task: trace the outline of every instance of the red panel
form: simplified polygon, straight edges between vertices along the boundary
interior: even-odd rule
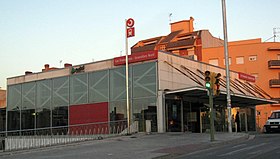
[[[254,76],[239,72],[238,75],[239,75],[239,79],[241,79],[252,82],[255,82],[256,80]]]
[[[156,50],[152,50],[154,51],[150,51],[135,53],[128,56],[128,62],[131,63],[139,62],[144,61],[156,59],[158,58],[158,51]],[[120,65],[124,65],[126,62],[126,56],[120,56],[122,57],[118,57],[114,58],[114,65],[116,66]]]
[[[108,133],[108,119],[109,121],[108,112],[108,102],[104,102],[102,103],[89,104],[75,105],[71,105],[69,109],[69,118],[70,132],[76,134],[80,134],[95,133],[93,134],[100,133]],[[72,126],[75,125],[80,125],[78,124],[83,124],[83,126]]]
[[[108,103],[106,102],[102,102],[104,103],[86,104],[78,105],[74,105],[70,106],[69,115],[69,121],[70,125],[79,124],[91,123],[100,122],[108,122]]]

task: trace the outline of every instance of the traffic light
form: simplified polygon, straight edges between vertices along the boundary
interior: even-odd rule
[[[211,82],[211,76],[210,78],[211,72],[209,71],[205,71],[204,76],[205,74],[205,86],[209,91],[212,87]]]
[[[221,74],[219,73],[216,74],[216,72],[214,77],[215,79],[213,80],[215,80],[213,88],[213,91],[214,95],[219,96],[220,92],[220,82]]]

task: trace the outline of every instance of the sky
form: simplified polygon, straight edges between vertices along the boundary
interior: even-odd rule
[[[169,16],[172,12],[171,22],[183,20],[187,20],[192,16],[194,19],[194,30],[208,29],[213,36],[223,39],[223,31],[222,8],[221,0],[143,0],[139,1],[119,0],[27,0],[0,0],[0,88],[6,89],[6,78],[24,75],[25,71],[39,72],[43,69],[44,64],[48,64],[52,67],[63,67],[64,63],[69,63],[76,65],[113,58],[121,55],[125,55],[125,19],[133,18],[135,22],[135,37],[129,38],[128,43],[130,48],[138,41],[154,37],[167,35],[170,33]],[[273,28],[278,28],[280,36],[280,18],[279,14],[280,0],[226,0],[226,7],[228,40],[233,41],[260,38],[264,41],[273,36]],[[279,42],[280,38],[275,39]]]

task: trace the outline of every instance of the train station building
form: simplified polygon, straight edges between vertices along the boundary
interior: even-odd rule
[[[127,121],[125,56],[105,60],[72,66],[71,64],[65,64],[63,68],[53,68],[46,64],[42,72],[33,73],[29,72],[21,76],[11,77],[7,79],[7,131],[17,131],[41,129],[92,123],[108,123],[112,121]],[[215,127],[216,131],[227,131],[228,122],[227,118],[225,78],[225,69],[185,57],[163,51],[152,50],[134,53],[129,56],[129,101],[131,109],[131,118],[132,124],[137,123],[137,131],[142,132],[146,131],[146,121],[151,121],[151,130],[154,132],[182,132],[186,131],[195,132],[204,132],[208,131],[210,127],[209,112],[209,98],[204,83],[204,72],[208,70],[212,72],[221,73],[221,78],[220,95],[214,97]],[[271,100],[268,94],[255,84],[251,82],[253,77],[244,73],[231,71],[230,74],[230,86],[232,108],[237,107],[243,110],[243,124],[240,125],[248,130],[255,130],[256,126],[255,105],[274,103],[275,101]]]

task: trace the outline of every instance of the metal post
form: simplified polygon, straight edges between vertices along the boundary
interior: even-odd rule
[[[214,141],[214,130],[215,132],[214,127],[214,115],[213,100],[213,91],[211,88],[209,91],[209,98],[210,112],[210,140],[211,142]]]
[[[230,79],[229,64],[228,47],[227,29],[226,12],[226,7],[225,0],[222,0],[222,7],[223,19],[223,23],[224,41],[224,52],[225,56],[226,70],[226,83],[227,101],[228,119],[228,132],[231,133],[232,133],[231,113],[231,104],[230,87]]]
[[[127,134],[130,134],[130,123],[131,125],[130,121],[131,123],[130,118],[130,112],[129,97],[129,82],[128,78],[129,80],[128,73],[128,46],[127,31],[127,20],[125,20],[125,37],[126,53],[126,88],[127,104],[127,125],[128,123],[127,130]]]
[[[180,112],[181,118],[181,132],[184,132],[184,118],[183,114],[184,116],[183,112],[184,114],[183,109],[183,97],[181,97],[180,101],[181,99],[181,114]]]

